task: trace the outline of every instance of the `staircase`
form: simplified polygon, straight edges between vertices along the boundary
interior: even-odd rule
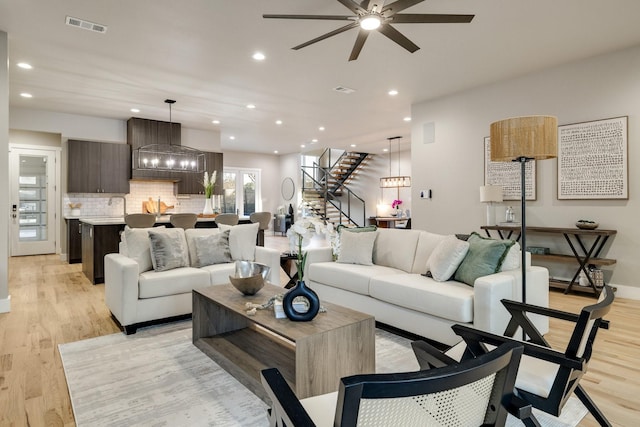
[[[365,201],[348,188],[348,184],[357,177],[358,173],[366,164],[371,154],[327,149],[312,166],[306,166],[302,168],[303,180],[303,186],[302,190],[303,204],[308,213],[332,223],[336,225],[341,224],[349,226],[364,226],[366,221]]]

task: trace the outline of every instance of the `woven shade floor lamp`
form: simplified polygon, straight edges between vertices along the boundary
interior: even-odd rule
[[[491,161],[504,162],[510,161],[519,162],[521,179],[520,185],[521,191],[521,242],[522,302],[526,304],[526,190],[525,166],[528,161],[549,159],[557,157],[557,118],[550,116],[524,116],[505,119],[491,123],[490,127]]]

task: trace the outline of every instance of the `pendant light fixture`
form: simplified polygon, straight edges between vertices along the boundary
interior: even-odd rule
[[[411,177],[407,176],[402,176],[400,173],[400,141],[398,141],[398,173],[396,176],[392,176],[391,167],[391,142],[394,140],[398,140],[402,138],[401,136],[387,138],[389,143],[389,176],[380,178],[380,188],[392,188],[411,187]]]
[[[139,148],[134,152],[133,167],[140,170],[158,170],[182,172],[202,173],[206,168],[204,153],[199,150],[190,147],[179,145],[173,145],[172,136],[172,105],[177,101],[170,99],[163,101],[169,105],[169,143],[161,144],[159,143],[146,145]]]

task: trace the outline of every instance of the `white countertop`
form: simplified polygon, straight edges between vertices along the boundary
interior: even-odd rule
[[[91,216],[79,216],[81,217],[66,215],[64,219],[77,219],[81,222],[86,223],[92,225],[125,225],[124,217],[113,217]],[[170,223],[170,215],[162,215],[158,218],[156,218],[156,223]],[[214,222],[216,218],[210,217],[198,217],[197,222]],[[241,217],[240,220],[249,220],[249,217]]]

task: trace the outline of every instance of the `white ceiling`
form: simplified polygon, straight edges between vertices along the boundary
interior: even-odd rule
[[[375,152],[387,146],[386,137],[401,135],[409,139],[412,124],[402,121],[411,114],[411,104],[546,68],[554,65],[640,44],[640,0],[427,0],[402,13],[449,13],[477,15],[470,24],[399,24],[394,26],[422,48],[412,55],[379,33],[370,35],[357,61],[347,61],[358,30],[351,30],[295,52],[292,47],[344,25],[338,21],[263,20],[262,14],[350,14],[349,10],[334,0],[0,0],[0,29],[9,33],[10,69],[10,106],[122,119],[134,116],[167,121],[169,114],[164,98],[176,99],[171,118],[185,127],[220,131],[223,150],[292,153],[315,138],[320,141],[314,146],[345,148],[354,143],[363,151]],[[64,25],[67,15],[108,26],[104,35]],[[336,85],[356,89],[352,95],[334,92]],[[34,68],[28,71],[15,67],[19,61],[30,62]],[[250,57],[257,50],[268,57],[260,63]],[[20,97],[21,91],[34,94],[30,100]],[[391,88],[400,91],[394,98],[386,94]],[[258,106],[253,111],[245,108],[250,102]],[[129,112],[132,106],[142,110],[137,114]],[[212,119],[220,119],[221,125],[212,125]]]

